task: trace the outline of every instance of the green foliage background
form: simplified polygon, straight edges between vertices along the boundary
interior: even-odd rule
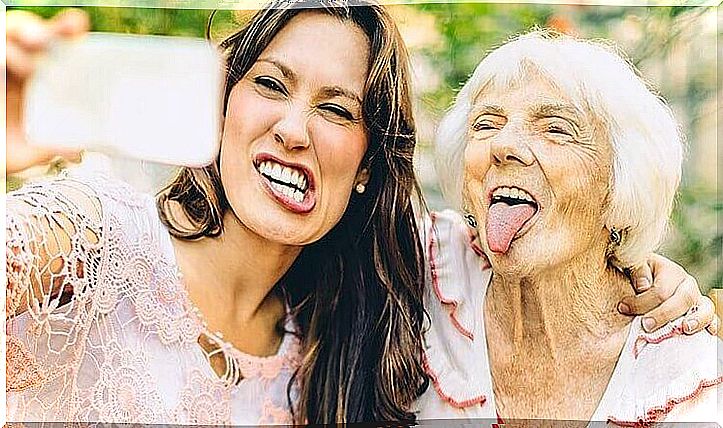
[[[670,236],[662,252],[685,266],[699,281],[704,289],[723,286],[723,269],[720,262],[723,251],[723,236],[717,228],[717,219],[723,209],[723,204],[717,194],[716,179],[717,160],[715,118],[718,111],[716,101],[718,97],[716,39],[721,34],[716,21],[711,31],[709,21],[719,16],[715,10],[702,7],[625,7],[603,6],[560,6],[532,4],[437,3],[395,6],[391,7],[395,16],[401,17],[400,27],[405,38],[416,39],[415,32],[434,32],[433,42],[409,44],[414,59],[432,65],[433,76],[420,75],[422,79],[429,78],[438,83],[416,92],[418,119],[437,121],[453,100],[455,93],[487,51],[515,34],[532,28],[552,25],[585,37],[610,38],[621,44],[641,71],[670,103],[680,121],[689,145],[687,162],[679,199],[673,216]],[[203,37],[212,11],[199,9],[87,7],[94,31]],[[220,11],[213,22],[211,35],[217,40],[237,29],[249,11]],[[420,168],[420,176],[432,208],[444,207],[433,172]],[[430,132],[421,135],[419,151],[422,159],[431,157]],[[56,7],[19,7],[48,18],[62,9]],[[22,178],[9,177],[5,189],[11,189],[20,185]],[[415,31],[417,23],[433,23]]]

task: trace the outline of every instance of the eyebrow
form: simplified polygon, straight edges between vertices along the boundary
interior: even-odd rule
[[[535,106],[532,109],[532,115],[537,118],[554,117],[560,117],[571,120],[577,125],[584,120],[584,116],[581,111],[574,106],[569,104],[559,103],[548,103]]]
[[[276,67],[283,74],[285,78],[294,81],[296,80],[296,74],[288,67],[280,61],[273,58],[259,58],[256,62],[263,62],[268,63]]]
[[[352,91],[339,86],[330,86],[322,88],[321,92],[322,96],[326,97],[331,98],[339,96],[347,98],[357,102],[358,104],[362,104],[361,97]]]
[[[347,89],[340,86],[326,86],[321,89],[322,96],[330,98],[339,96],[348,98],[362,105],[362,100],[360,96],[353,91]],[[282,74],[286,78],[292,81],[296,81],[297,77],[296,73],[280,61],[273,58],[261,58],[256,61],[268,63],[276,67]]]
[[[473,112],[477,115],[487,114],[491,114],[501,116],[506,116],[506,112],[501,106],[492,104],[480,104],[475,106]]]

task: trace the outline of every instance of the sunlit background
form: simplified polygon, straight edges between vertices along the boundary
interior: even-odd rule
[[[612,39],[621,46],[649,81],[671,105],[687,139],[688,146],[683,181],[668,238],[661,252],[685,266],[699,281],[704,289],[712,287],[723,288],[723,269],[718,262],[723,254],[723,237],[715,224],[723,206],[716,192],[717,168],[720,161],[717,151],[717,100],[722,93],[717,84],[716,39],[721,36],[718,10],[714,7],[642,7],[524,4],[459,3],[390,5],[389,9],[397,21],[413,57],[414,90],[417,126],[419,130],[418,171],[430,208],[435,209],[446,207],[437,187],[431,144],[436,125],[461,85],[485,53],[514,34],[536,27],[553,27],[561,31],[587,37]],[[91,16],[93,31],[203,37],[211,10],[91,7],[85,9]],[[134,178],[138,186],[151,190],[169,177],[168,169],[119,159],[110,163],[119,174]],[[211,26],[212,37],[218,41],[239,27],[251,12],[223,10],[216,14]],[[56,173],[63,166],[54,165],[27,171],[19,176],[8,177],[6,190],[11,190],[32,176]],[[61,9],[56,7],[25,8],[49,18]],[[86,156],[86,163],[109,161],[96,156]]]

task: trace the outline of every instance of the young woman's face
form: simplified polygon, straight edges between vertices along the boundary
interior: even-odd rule
[[[240,222],[247,228],[267,239],[289,245],[304,245],[320,239],[339,221],[347,206],[355,186],[367,178],[360,166],[368,145],[368,137],[362,117],[362,105],[369,58],[369,43],[363,31],[353,24],[322,13],[309,11],[297,15],[279,32],[248,72],[232,89],[228,103],[221,149],[220,170],[223,186],[232,210]]]

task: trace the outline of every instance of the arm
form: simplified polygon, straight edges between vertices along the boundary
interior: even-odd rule
[[[86,282],[98,261],[100,245],[101,213],[100,204],[88,187],[79,182],[67,178],[48,183],[31,185],[6,197],[6,261],[7,277],[6,318],[11,318],[30,309],[43,310],[58,307],[61,299],[68,299],[78,285]]]
[[[46,387],[47,391],[66,385],[79,357],[84,335],[93,318],[93,299],[100,274],[102,252],[104,248],[101,205],[99,200],[88,185],[69,178],[62,178],[48,182],[28,185],[6,197],[6,292],[7,381],[6,392],[32,391],[53,379]]]

